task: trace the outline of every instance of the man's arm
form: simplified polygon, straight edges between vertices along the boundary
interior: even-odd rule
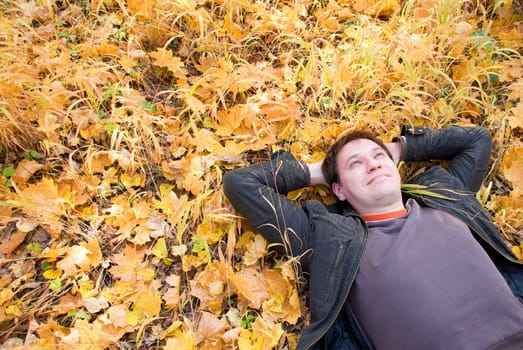
[[[405,138],[404,149],[402,155],[402,160],[411,161],[449,160],[448,170],[452,175],[456,177],[473,192],[478,192],[488,168],[492,145],[490,133],[485,128],[479,127],[459,127],[455,126],[444,129],[436,129],[405,127],[401,133]]]
[[[310,177],[307,167],[301,162],[294,159],[291,154],[286,152],[277,154],[271,161],[263,162],[246,167],[229,171],[224,175],[223,186],[225,194],[237,212],[243,216],[270,242],[276,244],[276,248],[283,253],[296,256],[301,254],[308,249],[308,239],[311,229],[308,216],[304,210],[293,202],[287,199],[286,195],[289,191],[308,186],[310,182]]]

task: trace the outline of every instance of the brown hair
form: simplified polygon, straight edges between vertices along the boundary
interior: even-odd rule
[[[343,136],[330,146],[322,165],[322,171],[325,179],[329,186],[339,181],[336,160],[338,154],[347,143],[360,139],[367,139],[375,143],[385,150],[386,154],[392,159],[393,159],[391,152],[381,140],[374,134],[370,132],[361,130],[352,132]]]

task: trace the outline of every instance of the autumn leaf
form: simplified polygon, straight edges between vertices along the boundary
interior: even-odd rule
[[[166,67],[170,71],[176,76],[183,76],[185,72],[184,71],[184,65],[180,58],[173,56],[173,51],[162,48],[158,48],[155,52],[151,52],[150,55],[153,59],[155,65],[162,67]]]
[[[507,152],[503,158],[501,165],[501,169],[504,176],[512,183],[513,189],[511,195],[516,198],[517,198],[523,195],[523,176],[522,178],[523,170],[523,147],[513,146],[507,150]]]
[[[321,161],[328,146],[346,131],[364,128],[390,141],[405,124],[427,127],[480,124],[493,133],[493,154],[505,156],[489,173],[492,180],[500,175],[511,185],[489,180],[481,199],[516,255],[521,254],[519,231],[523,223],[520,154],[523,60],[515,53],[522,52],[521,11],[513,0],[488,8],[489,16],[481,16],[483,4],[433,0],[414,1],[407,6],[396,0],[328,1],[317,7],[304,2],[216,1],[212,2],[139,0],[74,2],[28,1],[2,1],[2,74],[0,78],[0,142],[3,158],[0,186],[1,241],[0,306],[4,347],[22,349],[27,341],[34,348],[100,349],[155,346],[166,349],[293,349],[309,318],[306,294],[298,295],[296,258],[273,255],[268,244],[232,209],[222,190],[224,172],[268,159],[271,152],[284,148],[305,162]],[[289,192],[288,199],[300,202],[313,198],[332,203],[335,199],[326,188],[307,188]]]
[[[34,160],[29,160],[23,159],[18,165],[16,169],[16,174],[12,178],[12,180],[19,185],[25,184],[31,177],[35,173],[40,170],[45,168],[46,166]]]
[[[196,337],[195,339],[196,343],[200,348],[204,348],[210,345],[223,347],[223,343],[222,336],[226,330],[228,330],[230,326],[225,318],[220,318],[208,312],[202,312],[200,316],[198,321],[198,325],[195,333]]]
[[[16,231],[11,234],[9,238],[0,241],[0,254],[3,254],[8,255],[14,252],[20,245],[24,241],[27,234],[27,232],[17,231]]]

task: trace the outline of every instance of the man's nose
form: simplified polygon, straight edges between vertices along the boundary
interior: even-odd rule
[[[367,162],[367,168],[369,172],[377,169],[380,167],[380,163],[373,157],[368,157]]]

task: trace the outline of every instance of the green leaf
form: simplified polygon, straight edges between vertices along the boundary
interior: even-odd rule
[[[12,167],[8,167],[4,168],[2,173],[4,177],[8,178],[14,176],[16,173],[16,169],[15,169]]]
[[[58,277],[57,279],[51,280],[50,283],[49,287],[52,291],[56,291],[60,289],[62,286],[61,280]]]
[[[103,124],[106,130],[109,135],[112,135],[117,126],[117,125],[111,122],[107,121],[103,121]]]
[[[32,242],[28,244],[26,249],[30,254],[34,256],[38,256],[41,252],[42,250],[41,246],[39,242]]]
[[[197,253],[203,250],[205,250],[207,249],[207,245],[206,240],[200,237],[194,237],[192,241],[193,245],[192,248],[192,252]]]
[[[23,155],[24,159],[29,160],[39,160],[41,159],[41,155],[37,151],[33,150],[27,150]]]
[[[141,101],[140,105],[142,109],[148,110],[152,112],[157,112],[157,108],[156,105],[152,104],[148,101],[146,100],[142,100],[144,101]]]
[[[252,329],[252,324],[256,318],[256,316],[249,312],[242,318],[241,323],[241,327],[245,329]]]

